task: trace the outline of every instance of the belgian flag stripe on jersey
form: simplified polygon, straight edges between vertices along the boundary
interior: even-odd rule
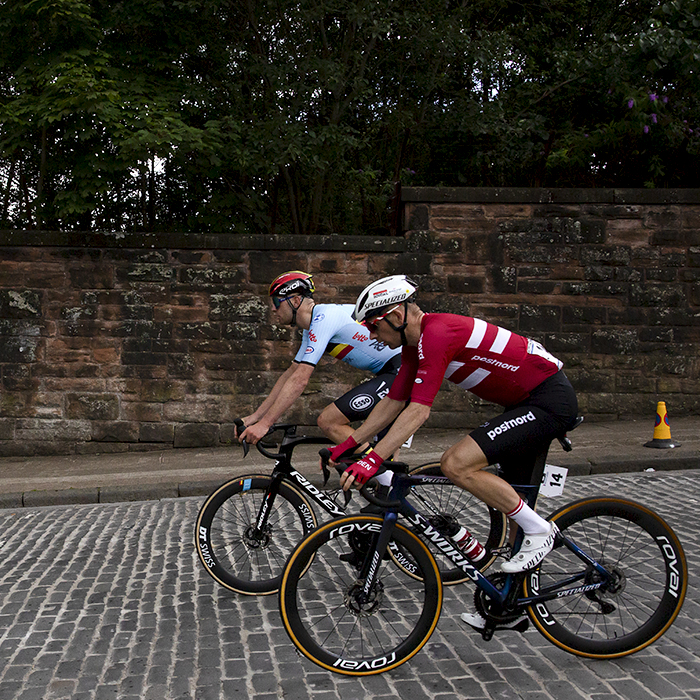
[[[346,344],[336,344],[329,352],[330,355],[340,360],[342,360],[347,354],[353,350],[354,346]]]

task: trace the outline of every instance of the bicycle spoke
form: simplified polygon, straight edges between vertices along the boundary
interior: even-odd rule
[[[600,588],[581,594],[568,594],[535,606],[529,612],[542,633],[567,651],[600,658],[610,658],[633,652],[645,646],[662,634],[678,613],[685,591],[686,571],[684,555],[672,531],[658,516],[636,504],[618,499],[592,498],[566,506],[553,516],[565,537],[597,561],[608,573],[608,579],[563,546],[555,548],[543,561],[538,570],[526,579],[526,591],[539,592],[603,583]]]
[[[198,521],[196,542],[199,554],[208,572],[221,584],[238,592],[253,594],[271,593],[276,590],[285,562],[296,544],[314,524],[311,510],[299,494],[288,486],[280,484],[265,522],[259,523],[260,512],[272,482],[268,476],[252,476],[227,483],[211,496],[201,509]]]
[[[365,554],[359,553],[358,546],[371,546],[371,538],[363,545],[362,537],[332,534],[341,523],[382,524],[379,519],[366,515],[329,523],[310,535],[301,543],[288,563],[280,593],[281,610],[285,626],[295,642],[309,658],[329,668],[359,675],[376,672],[397,661],[399,653],[406,659],[422,646],[437,620],[442,596],[434,562],[416,538],[403,529],[398,533],[396,528],[391,536],[398,534],[401,546],[410,550],[427,581],[411,577],[390,558],[381,561],[373,571],[373,587],[365,593],[365,582],[359,579],[360,571]]]

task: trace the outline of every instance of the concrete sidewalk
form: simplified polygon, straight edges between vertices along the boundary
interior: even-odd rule
[[[0,459],[0,508],[106,502],[138,501],[189,496],[204,496],[229,478],[252,472],[270,473],[273,463],[253,449],[245,460],[241,446],[216,448],[44,457],[12,457]],[[571,434],[573,450],[567,454],[556,442],[552,447],[548,462],[569,468],[571,475],[580,475],[658,470],[700,469],[700,416],[671,419],[672,438],[681,445],[671,449],[648,448],[643,445],[654,437],[654,417],[641,419],[598,423],[585,422]],[[413,465],[439,460],[442,452],[467,434],[467,430],[435,430],[423,429],[415,436],[412,448],[402,450],[401,458]],[[295,452],[294,466],[316,483],[321,483],[318,468],[318,446],[300,446]],[[310,428],[306,434],[319,434]]]

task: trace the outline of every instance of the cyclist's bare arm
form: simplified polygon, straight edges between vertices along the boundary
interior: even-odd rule
[[[397,418],[385,437],[375,446],[374,453],[385,459],[392,455],[402,446],[404,442],[420,428],[430,415],[431,408],[425,404],[411,403],[403,409],[404,403],[385,398],[374,410],[365,423],[355,432],[354,437],[359,443],[358,434],[362,431],[361,436],[365,434],[365,429],[375,411],[379,409],[383,401],[392,401],[393,406],[387,407],[387,411],[391,410],[394,416],[397,406],[399,410]],[[340,483],[344,490],[350,489],[354,481],[354,477],[343,472]],[[385,422],[382,427],[389,423]]]
[[[401,413],[404,408],[404,403],[385,397],[378,402],[378,403],[361,426],[354,431],[353,437],[358,444],[362,444],[369,441],[396,418]]]
[[[245,440],[252,444],[256,444],[260,439],[266,435],[270,427],[290,408],[306,387],[315,367],[311,365],[302,363],[293,363],[278,380],[270,394],[254,414],[242,420],[249,427],[239,436],[239,440]]]
[[[396,420],[382,440],[375,447],[375,452],[385,459],[392,455],[425,423],[429,416],[431,411],[430,406],[418,403],[409,403],[399,414]],[[399,404],[400,408],[404,406],[404,402],[394,402]]]

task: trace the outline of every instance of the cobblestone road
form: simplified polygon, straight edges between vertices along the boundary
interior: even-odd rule
[[[695,513],[700,505],[699,471],[570,478],[564,498],[544,501],[543,513],[577,497],[601,493],[624,495],[653,507],[675,528],[685,547],[690,570],[688,594],[683,611],[670,631],[653,646],[622,660],[601,662],[571,656],[547,643],[533,628],[525,635],[503,631],[487,644],[458,620],[473,590],[465,585],[446,589],[444,609],[437,631],[418,656],[392,672],[363,679],[338,676],[324,671],[296,654],[282,627],[275,597],[255,598],[237,596],[222,589],[200,568],[192,543],[193,524],[202,498],[140,503],[71,506],[0,511],[0,700],[44,700],[50,698],[144,700],[213,700],[250,697],[323,700],[409,697],[413,700],[458,698],[592,699],[700,698],[700,598],[697,582],[700,537]]]

